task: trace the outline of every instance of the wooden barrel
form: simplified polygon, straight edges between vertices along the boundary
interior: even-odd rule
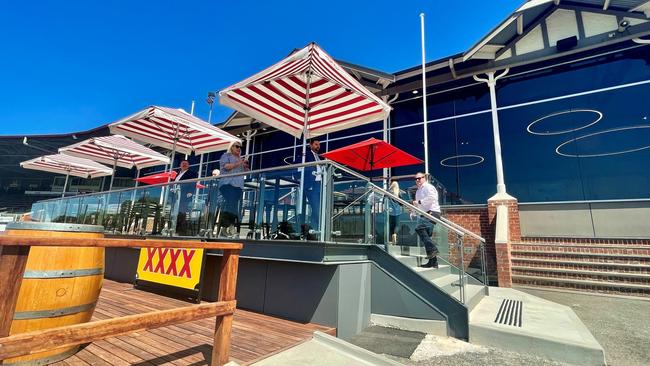
[[[31,247],[9,334],[15,334],[87,322],[91,319],[101,289],[104,270],[104,248]],[[7,225],[6,230],[7,235],[20,236],[73,237],[82,238],[102,238],[103,226],[51,223],[21,222]],[[78,351],[79,346],[72,346],[5,360],[3,365],[45,365],[67,358]]]

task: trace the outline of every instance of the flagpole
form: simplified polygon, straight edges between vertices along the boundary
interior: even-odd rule
[[[421,39],[422,61],[422,90],[423,112],[424,145],[425,174],[428,178],[429,174],[429,162],[428,139],[428,128],[427,103],[426,80],[426,68],[425,45],[425,31],[424,22],[425,14],[421,12],[420,16],[421,22]]]

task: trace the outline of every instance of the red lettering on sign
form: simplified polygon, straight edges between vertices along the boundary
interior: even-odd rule
[[[182,250],[182,251],[184,262],[183,266],[180,271],[179,276],[182,277],[185,273],[187,278],[191,278],[192,276],[191,274],[190,263],[195,253],[193,250],[188,252],[187,250]]]
[[[178,276],[177,268],[176,263],[181,253],[181,252],[180,248],[179,250],[170,249],[170,257],[171,259],[170,264],[166,272],[165,273],[166,275],[170,275],[170,273],[174,276]]]
[[[158,248],[158,260],[155,270],[154,268],[154,272],[163,274],[165,273],[164,264],[164,260],[166,257],[169,250],[170,249],[164,248],[166,249]]]
[[[147,260],[143,269],[143,271],[147,271],[152,272],[154,271],[153,266],[153,260],[156,249],[157,248],[147,248]]]

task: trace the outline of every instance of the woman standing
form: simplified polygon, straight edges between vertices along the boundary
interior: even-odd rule
[[[231,177],[223,177],[219,180],[220,184],[219,189],[223,198],[223,206],[221,212],[221,227],[225,227],[227,237],[236,235],[232,227],[237,226],[237,233],[239,233],[240,216],[242,195],[245,177],[243,174]],[[223,154],[220,160],[220,168],[221,174],[227,175],[244,172],[249,170],[249,164],[247,160],[241,156],[241,143],[235,141],[229,148],[227,152]]]
[[[396,230],[402,210],[401,205],[397,201],[390,199],[388,207],[389,209],[389,226],[391,238],[390,240],[393,245],[397,245],[397,234]],[[399,198],[400,196],[400,190],[398,182],[395,178],[391,178],[391,183],[389,187],[389,191],[395,196]]]

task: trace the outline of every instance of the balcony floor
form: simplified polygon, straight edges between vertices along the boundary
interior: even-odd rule
[[[150,366],[167,365],[208,365],[211,353],[215,319],[209,318],[195,321],[107,339],[90,344],[75,355],[52,365],[62,366],[111,365],[146,365]],[[335,335],[335,328],[312,324],[304,324],[238,309],[234,317],[230,359],[240,364],[248,364],[267,357],[281,350],[291,347],[311,338],[313,332],[317,330]],[[93,318],[97,320],[183,306],[188,306],[187,302],[138,290],[128,284],[105,280]]]

